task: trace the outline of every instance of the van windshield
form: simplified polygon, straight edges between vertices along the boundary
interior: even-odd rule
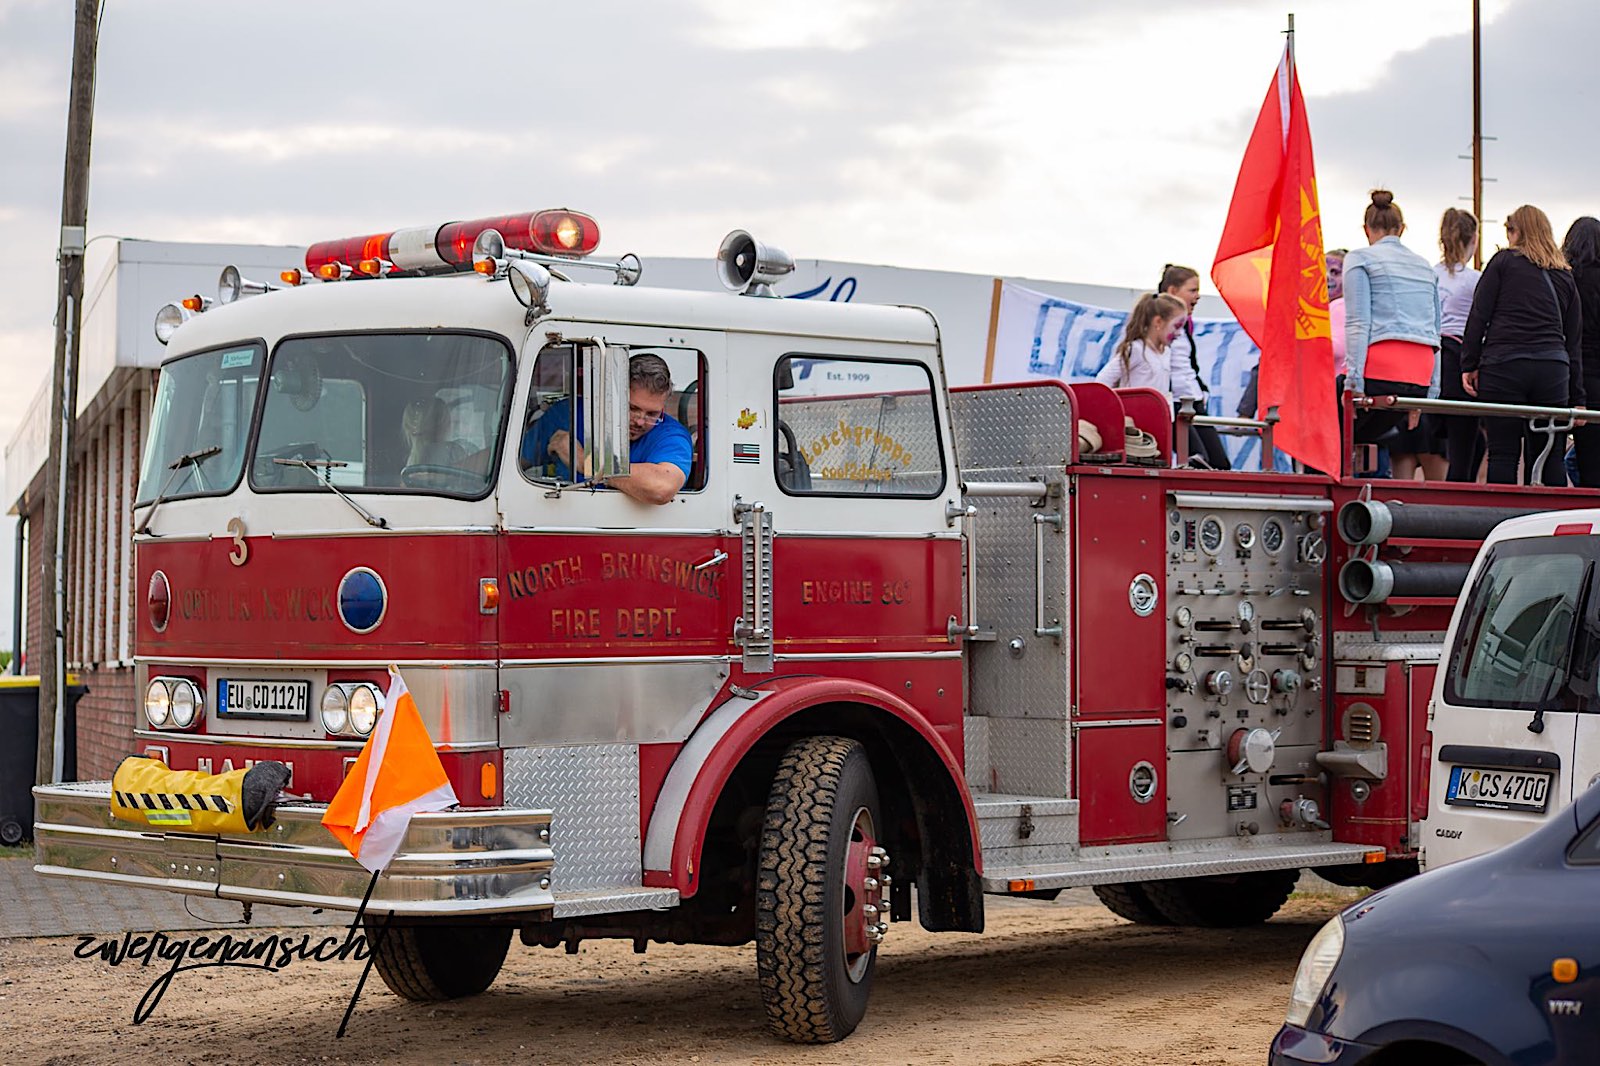
[[[477,334],[431,333],[333,335],[284,340],[272,354],[261,421],[250,471],[251,486],[259,491],[326,491],[324,481],[346,492],[427,493],[476,498],[488,492],[513,381],[509,348],[504,342]]]
[[[1600,597],[1594,596],[1595,562],[1600,553],[1600,537],[1572,536],[1505,541],[1494,546],[1469,595],[1450,655],[1445,690],[1446,700],[1454,705],[1522,710],[1587,710],[1594,704],[1597,659],[1600,655]]]
[[[167,499],[229,493],[236,487],[243,464],[246,441],[254,409],[264,352],[260,344],[242,344],[178,358],[162,367],[152,414],[152,426],[142,465],[136,504],[151,503],[159,495]]]

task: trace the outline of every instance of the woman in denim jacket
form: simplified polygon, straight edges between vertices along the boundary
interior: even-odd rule
[[[1395,397],[1437,397],[1439,384],[1437,351],[1440,341],[1440,313],[1437,279],[1430,263],[1400,243],[1405,227],[1402,213],[1388,190],[1373,190],[1363,221],[1370,247],[1350,250],[1344,261],[1345,328],[1347,369],[1345,387],[1357,395],[1372,396],[1382,406],[1366,409],[1356,419],[1355,438],[1358,443],[1372,443],[1405,421],[1414,429],[1418,414],[1386,409]]]

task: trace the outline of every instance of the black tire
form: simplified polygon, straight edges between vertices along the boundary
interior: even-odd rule
[[[13,846],[20,844],[24,836],[23,828],[20,822],[12,819],[0,820],[0,845]]]
[[[795,742],[782,758],[772,783],[761,834],[757,884],[756,937],[759,984],[771,1031],[782,1038],[806,1044],[839,1041],[855,1030],[865,1013],[875,970],[876,944],[853,953],[847,949],[847,916],[858,903],[858,894],[844,882],[853,842],[859,850],[881,823],[877,788],[866,752],[858,742],[840,737],[812,737]]]
[[[416,1001],[438,1001],[478,994],[489,988],[503,965],[512,933],[511,926],[458,926],[454,925],[392,926],[380,932],[381,919],[364,918],[368,944],[374,946],[374,965],[387,987],[400,997]]]
[[[1094,886],[1093,890],[1102,903],[1116,915],[1137,924],[1166,926],[1173,924],[1151,901],[1143,883],[1132,882],[1126,883]]]
[[[1189,878],[1143,883],[1151,904],[1174,925],[1219,928],[1234,928],[1262,923],[1272,917],[1289,897],[1299,877],[1299,870],[1271,870],[1227,876]]]

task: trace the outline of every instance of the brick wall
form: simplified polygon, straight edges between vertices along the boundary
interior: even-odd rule
[[[134,587],[131,559],[131,502],[136,494],[139,460],[144,447],[151,376],[135,383],[112,402],[97,403],[78,421],[73,496],[68,505],[69,530],[65,546],[69,570],[65,619],[67,669],[90,691],[77,703],[77,777],[87,780],[108,777],[120,759],[134,751],[133,731],[142,703],[131,662],[130,620],[141,598]],[[53,594],[42,553],[43,479],[37,479],[21,513],[28,521],[24,627],[26,672],[37,672],[45,635],[41,629],[42,598]]]

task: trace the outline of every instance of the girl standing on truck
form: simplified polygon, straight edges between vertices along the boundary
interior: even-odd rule
[[[1487,402],[1561,407],[1582,405],[1585,397],[1580,350],[1581,312],[1577,288],[1564,255],[1555,242],[1547,214],[1530,204],[1513,210],[1505,224],[1509,247],[1498,252],[1487,264],[1475,292],[1462,343],[1463,386],[1466,392]],[[1524,418],[1486,418],[1489,483],[1516,484],[1520,459],[1525,483],[1533,483],[1535,464],[1550,438],[1532,431]],[[1543,469],[1543,484],[1561,487],[1566,481],[1561,459],[1564,449],[1558,441]]]
[[[1478,222],[1471,213],[1453,207],[1446,209],[1441,219],[1439,239],[1442,258],[1434,267],[1441,299],[1440,398],[1464,401],[1472,399],[1462,388],[1461,359],[1462,340],[1474,293],[1482,272],[1469,264],[1478,244]],[[1447,481],[1474,482],[1483,452],[1479,419],[1469,415],[1442,415],[1437,418],[1443,425],[1447,463]]]
[[[1129,316],[1121,338],[1112,356],[1094,379],[1113,388],[1153,388],[1172,399],[1171,361],[1168,352],[1169,344],[1188,312],[1183,301],[1172,295],[1151,293],[1141,296]]]
[[[1369,247],[1350,250],[1344,261],[1345,328],[1347,369],[1345,387],[1357,395],[1372,396],[1379,405],[1360,412],[1354,425],[1357,443],[1374,443],[1402,424],[1413,430],[1419,421],[1415,412],[1394,411],[1390,406],[1396,397],[1414,398],[1437,395],[1439,327],[1438,285],[1430,264],[1399,242],[1406,224],[1391,191],[1374,189],[1363,220]]]
[[[1574,222],[1565,236],[1562,251],[1572,271],[1579,297],[1582,321],[1581,362],[1585,397],[1590,404],[1600,401],[1600,220],[1585,215]],[[1600,488],[1600,424],[1586,423],[1574,428],[1578,485],[1589,488]]]
[[[1170,346],[1171,394],[1175,405],[1186,399],[1192,400],[1201,415],[1208,413],[1208,392],[1200,371],[1192,315],[1200,297],[1200,281],[1198,272],[1192,268],[1167,263],[1164,269],[1158,291],[1182,299],[1186,309],[1180,328],[1175,332]],[[1214,427],[1190,425],[1190,455],[1199,457],[1213,470],[1230,470],[1231,466],[1219,435]]]

